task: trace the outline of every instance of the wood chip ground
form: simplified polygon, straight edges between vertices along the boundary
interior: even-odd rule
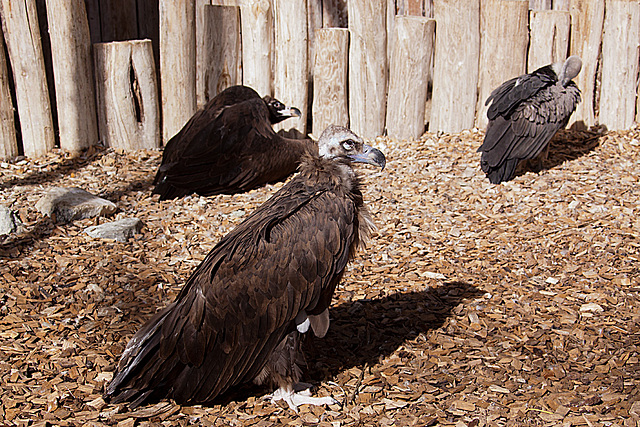
[[[366,250],[351,264],[333,302],[328,336],[307,341],[305,380],[313,384],[317,395],[332,395],[342,403],[328,408],[302,407],[299,414],[269,402],[264,390],[249,389],[225,403],[209,406],[179,406],[167,400],[131,412],[121,405],[107,405],[100,396],[128,339],[147,318],[174,298],[185,280],[216,242],[283,184],[271,185],[245,194],[160,202],[150,195],[151,182],[162,153],[156,151],[125,153],[95,148],[76,157],[57,151],[38,161],[26,160],[0,164],[0,202],[17,211],[28,232],[0,240],[0,421],[11,426],[79,425],[96,426],[198,425],[263,426],[277,425],[364,426],[637,426],[640,413],[640,277],[638,260],[640,256],[640,129],[617,133],[563,131],[554,139],[549,159],[540,173],[525,171],[512,181],[495,187],[478,168],[482,132],[425,136],[416,142],[380,138],[371,142],[387,154],[388,166],[383,172],[363,166],[366,202],[379,228]],[[52,186],[80,187],[116,203],[120,209],[113,218],[88,219],[61,226],[35,212],[35,202]],[[141,234],[126,243],[93,239],[82,232],[86,227],[125,217],[138,217],[146,224]]]

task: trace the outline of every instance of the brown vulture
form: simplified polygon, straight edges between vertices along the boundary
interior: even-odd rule
[[[560,62],[541,67],[533,72],[508,80],[492,92],[485,104],[491,103],[487,113],[489,121],[484,141],[478,151],[482,152],[481,159],[481,168],[492,183],[496,184],[510,180],[513,176],[517,165],[521,160],[537,158],[547,148],[550,140],[557,131],[565,126],[580,100],[580,90],[572,80],[580,71],[582,63],[579,57],[571,56],[564,63]]]
[[[125,349],[104,397],[114,403],[129,401],[132,408],[157,398],[171,398],[181,404],[206,403],[233,387],[249,382],[279,386],[272,399],[283,399],[294,409],[302,403],[322,404],[334,402],[331,398],[314,398],[295,392],[293,386],[300,378],[304,360],[300,351],[302,334],[311,329],[316,336],[324,337],[329,325],[328,310],[332,296],[348,262],[372,228],[372,222],[364,205],[359,180],[351,166],[354,161],[385,167],[385,158],[382,152],[363,143],[362,139],[346,128],[330,125],[318,140],[319,154],[307,154],[300,166],[299,173],[233,230],[221,239],[189,278],[174,302],[153,316],[131,339]]]
[[[202,109],[198,111],[166,145],[161,163],[154,180],[154,194],[160,194],[160,201],[197,193],[203,196],[244,192],[267,183],[283,180],[295,171],[304,153],[317,151],[317,145],[308,139],[300,140],[285,138],[275,133],[271,126],[290,117],[302,115],[297,108],[285,106],[279,101],[268,96],[261,98],[255,90],[245,86],[231,86],[216,96]]]

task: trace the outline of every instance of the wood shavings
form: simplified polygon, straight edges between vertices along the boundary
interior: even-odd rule
[[[364,252],[357,255],[337,290],[331,310],[331,325],[326,338],[306,340],[308,366],[302,379],[314,384],[317,396],[332,395],[343,404],[325,408],[300,407],[300,415],[270,403],[265,389],[249,389],[209,406],[178,406],[167,400],[129,412],[124,405],[105,404],[101,396],[127,341],[145,320],[175,297],[185,280],[218,240],[283,185],[271,185],[245,194],[160,202],[149,194],[161,151],[120,153],[95,147],[77,157],[56,150],[42,159],[0,164],[0,203],[17,213],[26,230],[0,239],[0,417],[6,425],[227,425],[242,426],[299,425],[342,426],[369,425],[517,426],[522,425],[628,425],[640,417],[640,270],[640,211],[639,129],[629,131],[603,134],[564,131],[554,138],[543,172],[525,172],[501,186],[490,185],[480,170],[477,150],[484,134],[471,130],[460,134],[426,135],[417,141],[373,140],[372,145],[385,148],[388,164],[382,173],[366,167],[360,169],[365,185],[365,200],[379,229]],[[146,223],[142,233],[124,242],[93,240],[82,231],[107,219],[87,219],[59,225],[35,211],[35,202],[51,187],[79,187],[116,203],[118,211],[109,221],[135,216]]]

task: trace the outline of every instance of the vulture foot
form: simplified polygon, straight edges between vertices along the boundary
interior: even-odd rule
[[[311,397],[310,384],[302,383],[297,383],[292,386],[282,387],[276,390],[271,396],[271,402],[274,403],[279,400],[283,400],[288,404],[289,408],[298,413],[298,406],[305,404],[320,406],[323,405],[329,405],[338,404],[340,403],[331,396],[321,397]],[[295,389],[301,390],[296,392]]]

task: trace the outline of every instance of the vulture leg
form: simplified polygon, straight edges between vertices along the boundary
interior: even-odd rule
[[[340,403],[331,396],[321,397],[311,397],[310,385],[305,383],[297,383],[292,386],[286,386],[278,388],[271,396],[271,402],[274,403],[279,400],[283,400],[288,404],[289,408],[298,413],[298,406],[305,404],[320,406],[336,404]],[[302,388],[302,390],[297,392],[294,390]]]

